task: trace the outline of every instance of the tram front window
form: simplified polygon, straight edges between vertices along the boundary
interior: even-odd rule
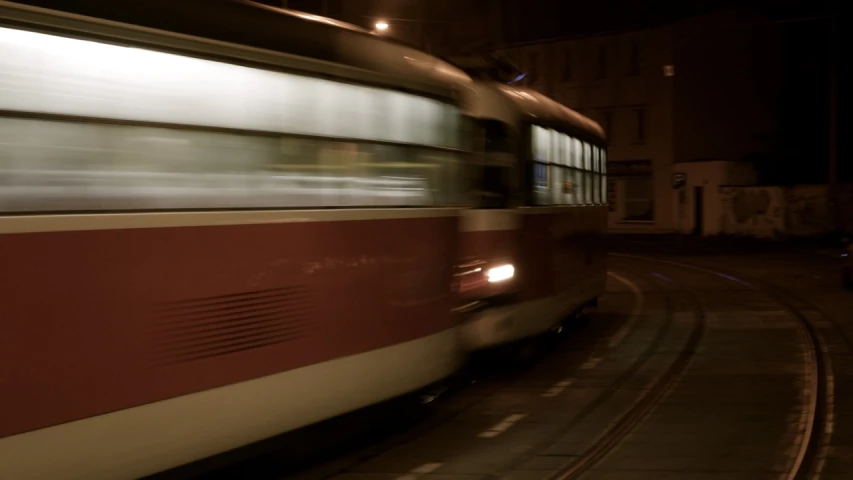
[[[475,180],[478,184],[476,189],[478,193],[477,208],[483,208],[498,209],[509,208],[512,191],[510,179],[513,161],[510,132],[506,124],[498,121],[488,120],[479,121],[481,139],[482,159]]]

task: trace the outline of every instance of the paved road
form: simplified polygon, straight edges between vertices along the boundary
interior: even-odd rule
[[[503,352],[477,359],[464,383],[425,406],[414,399],[404,399],[284,437],[262,458],[223,467],[202,478],[270,478],[363,480],[544,479],[794,479],[795,472],[820,472],[820,479],[853,478],[853,349],[848,339],[853,335],[853,294],[841,290],[837,264],[830,247],[799,246],[795,249],[730,249],[719,244],[672,247],[672,243],[621,245],[624,255],[611,256],[608,293],[585,321],[573,321],[562,335],[531,344],[526,351]]]

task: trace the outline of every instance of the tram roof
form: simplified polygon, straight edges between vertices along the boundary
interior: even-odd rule
[[[488,91],[497,92],[504,98],[508,100],[512,114],[523,121],[550,128],[600,143],[606,142],[606,134],[598,123],[574,110],[559,103],[547,96],[528,88],[489,81],[477,81],[476,86],[477,93],[473,107],[476,117],[478,110],[483,111],[489,110],[495,112],[493,105],[476,105],[476,101],[489,102],[494,102],[494,95],[488,95]]]

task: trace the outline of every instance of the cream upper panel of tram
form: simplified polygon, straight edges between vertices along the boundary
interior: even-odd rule
[[[533,90],[509,85],[500,85],[496,87],[515,103],[522,115],[530,119],[535,119],[534,123],[547,122],[551,124],[579,130],[602,141],[605,139],[604,131],[596,122],[553,100]]]
[[[464,110],[466,114],[476,118],[485,118],[499,120],[507,124],[518,127],[520,121],[525,120],[535,124],[547,123],[555,128],[569,130],[580,131],[591,137],[603,142],[605,138],[604,130],[594,121],[533,90],[525,88],[491,82],[477,82],[472,89]]]
[[[478,119],[486,119],[497,120],[508,125],[518,128],[520,119],[518,107],[506,94],[499,89],[495,83],[489,82],[477,82],[468,90],[468,94],[463,104],[463,111],[466,115]]]
[[[90,117],[135,121],[360,139],[455,148],[460,144],[458,108],[433,99],[396,91],[258,69],[165,53],[0,27],[0,110]]]

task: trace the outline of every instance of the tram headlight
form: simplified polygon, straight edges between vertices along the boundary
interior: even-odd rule
[[[506,281],[514,277],[514,272],[515,270],[513,264],[506,264],[495,267],[488,269],[486,273],[489,283],[497,283]]]

